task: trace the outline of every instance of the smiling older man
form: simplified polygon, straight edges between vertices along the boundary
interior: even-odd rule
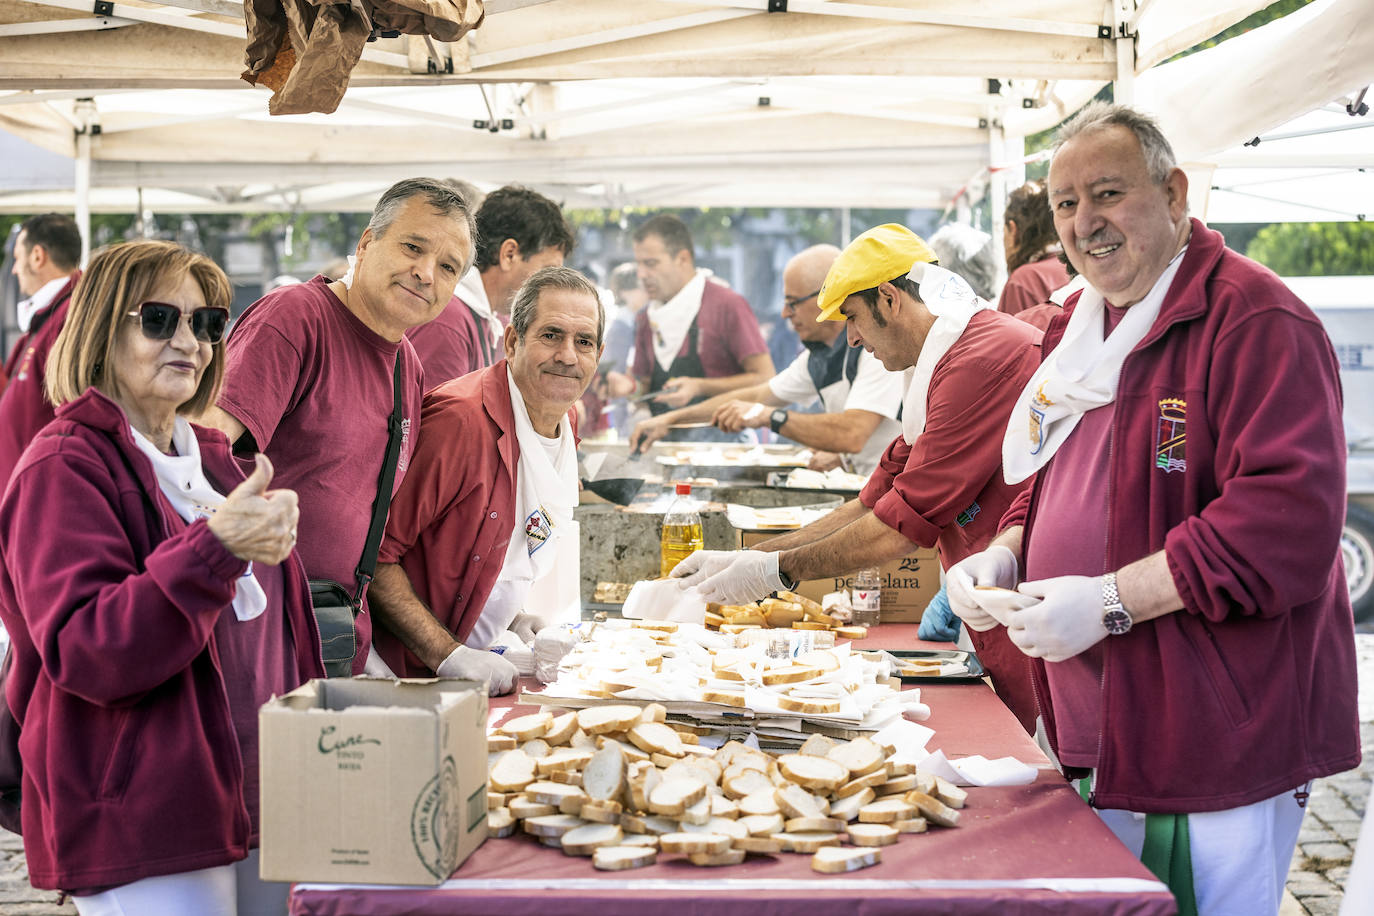
[[[1127,107],[1090,105],[1064,128],[1049,171],[1049,202],[1065,252],[1089,285],[1048,327],[1044,361],[1022,391],[1004,439],[1007,480],[1036,482],[1006,517],[994,546],[949,570],[950,605],[973,629],[1000,629],[1031,658],[1048,735],[1067,772],[1088,778],[1088,799],[1115,833],[1169,883],[1184,913],[1271,915],[1279,906],[1310,780],[1354,767],[1360,760],[1352,615],[1337,545],[1345,507],[1345,455],[1337,361],[1319,320],[1272,272],[1226,248],[1222,236],[1187,216],[1187,181],[1157,123]],[[1021,608],[993,605],[976,586],[1011,588],[1019,584]]]
[[[372,591],[372,609],[382,626],[377,632],[377,650],[396,673],[409,676],[438,675],[486,680],[493,695],[510,691],[516,678],[515,665],[486,649],[507,629],[528,641],[539,622],[525,607],[547,607],[560,564],[577,555],[579,544],[571,514],[579,498],[572,408],[593,378],[602,349],[605,316],[595,287],[576,270],[549,266],[534,273],[516,295],[504,341],[506,360],[442,385],[426,393],[415,463],[422,470],[407,477],[393,502]]]
[[[443,182],[419,178],[400,181],[382,195],[356,248],[354,264],[347,275],[334,283],[322,276],[270,292],[242,314],[228,340],[228,364],[217,406],[208,410],[202,422],[223,430],[241,457],[261,450],[273,461],[279,485],[297,491],[300,503],[299,552],[311,579],[330,579],[366,600],[365,579],[357,575],[372,517],[399,382],[402,430],[392,492],[407,472],[419,419],[424,370],[404,332],[435,317],[445,305],[473,257],[473,222],[463,197]],[[371,621],[365,606],[357,616],[352,672],[362,673],[370,645]]]

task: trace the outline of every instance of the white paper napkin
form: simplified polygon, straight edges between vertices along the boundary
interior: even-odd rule
[[[917,765],[917,770],[939,776],[957,785],[981,787],[1028,785],[1035,780],[1037,773],[1035,768],[1009,756],[991,760],[978,754],[949,762],[942,751],[936,750]]]
[[[693,623],[703,625],[707,603],[694,588],[686,588],[678,581],[670,579],[642,580],[634,584],[623,605],[622,614],[625,618]]]
[[[926,744],[935,733],[933,729],[904,719],[899,719],[875,733],[874,740],[880,743],[894,746],[895,752],[890,759],[899,763],[917,763],[927,757]]]

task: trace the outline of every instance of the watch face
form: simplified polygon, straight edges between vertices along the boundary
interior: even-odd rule
[[[1129,631],[1132,625],[1132,620],[1129,614],[1122,608],[1116,607],[1105,612],[1102,619],[1104,626],[1110,635],[1122,635]]]

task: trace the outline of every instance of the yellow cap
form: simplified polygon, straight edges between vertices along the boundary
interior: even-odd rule
[[[818,296],[819,314],[817,321],[846,319],[837,312],[847,298],[857,292],[874,288],[882,283],[907,274],[917,262],[935,262],[936,255],[923,240],[909,229],[899,224],[886,224],[868,230],[853,240],[841,253],[830,268]]]

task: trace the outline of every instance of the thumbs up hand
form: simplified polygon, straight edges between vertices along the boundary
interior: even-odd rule
[[[286,489],[268,490],[274,471],[270,461],[264,454],[257,454],[254,472],[225,497],[225,501],[206,522],[211,530],[234,555],[244,560],[274,565],[285,559],[295,545],[299,513],[296,492]]]

